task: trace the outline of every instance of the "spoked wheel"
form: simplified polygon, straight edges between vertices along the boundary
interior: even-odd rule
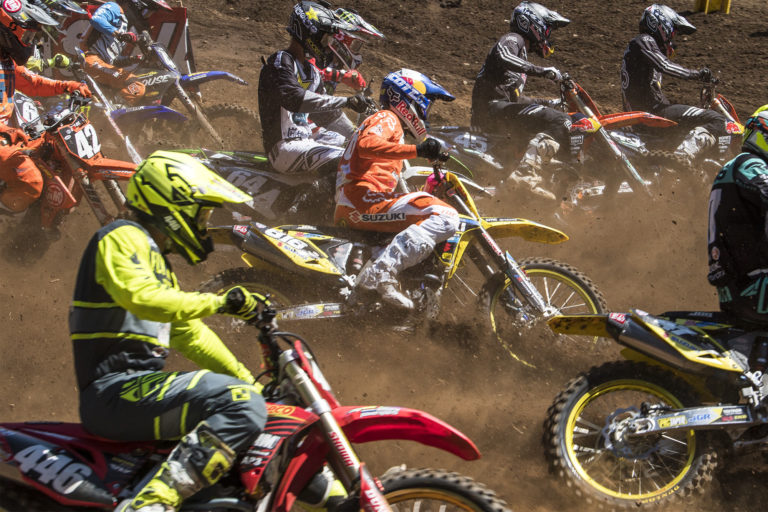
[[[394,512],[439,512],[466,511],[503,512],[509,510],[505,502],[496,496],[493,491],[469,478],[455,473],[432,469],[412,469],[392,468],[379,478],[384,488],[384,495]]]
[[[604,364],[571,381],[566,390],[559,394],[550,408],[544,426],[544,441],[550,467],[572,489],[589,503],[614,509],[635,508],[642,505],[659,505],[680,500],[695,493],[701,493],[705,484],[710,481],[717,462],[717,454],[709,445],[707,435],[691,430],[669,431],[653,435],[629,437],[621,434],[622,422],[639,414],[644,403],[678,408],[696,405],[695,395],[684,381],[663,370],[640,363],[623,361]]]

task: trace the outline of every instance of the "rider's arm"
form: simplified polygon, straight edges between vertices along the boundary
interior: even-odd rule
[[[290,55],[286,52],[282,52],[274,62],[275,70],[277,74],[276,84],[279,94],[281,106],[290,112],[305,113],[320,112],[340,109],[344,107],[347,101],[345,97],[338,97],[314,92],[304,89],[299,83],[295,73]],[[318,73],[314,69],[313,74]]]
[[[114,2],[109,2],[100,6],[94,13],[91,19],[91,26],[100,33],[107,35],[114,35],[115,33],[120,27],[122,23],[122,13],[119,5]]]
[[[99,242],[96,260],[96,280],[106,291],[118,305],[143,319],[161,322],[177,322],[206,317],[216,313],[224,304],[224,297],[208,293],[186,292],[179,290],[174,275],[167,269],[163,256],[156,250],[151,249],[149,237],[140,229],[131,225],[125,225],[110,231]]]
[[[734,170],[733,178],[736,185],[753,193],[757,193],[764,211],[768,211],[768,163],[761,158],[756,156],[748,159],[741,164],[738,169]],[[768,222],[765,229],[768,231]]]
[[[498,58],[501,65],[506,70],[519,73],[524,73],[535,76],[543,76],[546,72],[546,68],[535,65],[522,56],[523,54],[522,40],[511,34],[507,34],[498,41],[495,48],[492,50],[492,54]]]
[[[254,379],[249,370],[243,365],[238,360],[215,333],[199,319],[172,323],[170,339],[170,347],[177,350],[200,367],[219,373],[231,375],[252,384]]]
[[[642,55],[650,61],[657,70],[664,74],[683,79],[698,79],[701,73],[697,70],[689,69],[679,65],[670,60],[659,48],[652,36],[645,34],[641,37],[637,38],[631,44],[638,44]]]
[[[27,95],[34,96],[52,96],[65,93],[70,90],[69,86],[71,82],[55,80],[33,73],[23,66],[15,66],[16,88]]]
[[[402,133],[397,131],[398,119],[392,111],[383,110],[376,113],[362,125],[358,134],[357,147],[358,154],[361,158],[372,159],[378,158],[395,160],[400,159],[412,159],[417,157],[416,145],[400,143],[399,139]]]

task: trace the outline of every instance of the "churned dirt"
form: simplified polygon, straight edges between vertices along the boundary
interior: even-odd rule
[[[430,335],[402,336],[349,324],[306,325],[301,332],[312,341],[321,363],[343,404],[399,405],[422,409],[456,426],[474,440],[484,455],[479,461],[463,462],[441,452],[407,443],[388,443],[360,450],[378,473],[395,464],[444,467],[465,473],[494,488],[516,511],[585,510],[546,469],[540,442],[542,420],[554,396],[580,371],[618,356],[613,344],[566,346],[535,330],[516,342],[522,354],[544,354],[548,362],[532,369],[513,361],[502,348],[473,332],[471,325],[482,312],[470,310],[456,312],[467,326],[448,325]],[[566,261],[590,276],[604,293],[611,309],[621,311],[633,306],[653,312],[675,309],[716,309],[714,290],[706,283],[706,194],[664,194],[653,201],[629,201],[564,227],[571,240],[555,247],[512,240],[506,244],[514,256],[544,256]],[[0,421],[41,420],[77,421],[77,404],[66,315],[81,254],[98,223],[85,205],[73,213],[62,228],[63,236],[42,258],[0,261]],[[433,124],[468,124],[472,84],[489,48],[508,27],[508,18],[515,4],[493,0],[465,0],[456,8],[443,8],[439,0],[351,0],[344,5],[355,9],[384,32],[388,39],[367,44],[362,73],[377,83],[389,71],[407,66],[433,76],[458,98],[452,104],[438,104],[433,111]],[[228,101],[256,108],[256,86],[262,57],[287,46],[286,24],[292,0],[185,0],[199,69],[227,69],[249,80],[249,88],[205,89],[212,103]],[[688,67],[709,66],[723,78],[719,90],[735,104],[743,120],[766,100],[764,83],[768,4],[760,0],[735,0],[730,15],[692,12],[694,0],[670,0],[669,5],[688,16],[699,32],[680,39],[677,60]],[[547,62],[571,73],[606,112],[620,110],[619,65],[626,43],[636,34],[637,22],[646,3],[638,0],[550,0],[545,3],[573,21],[555,34],[556,54]],[[745,510],[764,501],[760,476],[747,476],[735,487],[715,493],[714,507]],[[173,257],[185,289],[192,289],[219,269],[241,264],[235,252],[222,252],[194,270]],[[527,205],[498,201],[483,206],[487,215],[522,216],[549,223],[549,214]],[[259,361],[254,339],[245,334],[226,337],[238,356],[255,369]],[[667,78],[664,91],[682,103],[698,103],[697,84]],[[532,77],[527,88],[530,95],[555,96],[555,85]],[[189,367],[174,358],[171,367]]]

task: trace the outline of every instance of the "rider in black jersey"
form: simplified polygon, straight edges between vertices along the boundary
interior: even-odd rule
[[[726,134],[726,117],[715,111],[682,104],[672,104],[661,91],[662,75],[667,74],[674,77],[692,80],[710,81],[712,75],[708,67],[698,70],[688,69],[671,61],[675,48],[673,41],[677,33],[690,34],[697,30],[691,23],[668,6],[653,4],[644,10],[639,25],[640,34],[630,41],[623,57],[621,75],[622,96],[625,110],[636,110],[647,111],[675,121],[686,134],[684,140],[675,150],[675,154],[681,162],[689,166],[693,165],[705,151],[716,143],[716,137]]]
[[[510,32],[502,36],[488,53],[485,63],[477,76],[472,95],[472,126],[489,133],[513,133],[530,139],[528,147],[516,170],[506,179],[507,183],[528,185],[536,194],[555,200],[554,194],[540,186],[542,166],[549,161],[562,148],[567,151],[570,143],[569,134],[571,123],[569,116],[561,110],[552,107],[556,102],[523,96],[523,90],[528,75],[545,77],[556,81],[561,78],[561,73],[554,67],[540,67],[528,61],[527,53],[529,49],[540,52],[543,57],[548,57],[555,51],[548,40],[552,30],[567,25],[570,21],[559,14],[537,3],[524,1],[515,8],[510,19]]]

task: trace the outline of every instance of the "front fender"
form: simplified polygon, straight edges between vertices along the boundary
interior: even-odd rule
[[[183,123],[187,121],[187,117],[183,114],[175,110],[163,105],[151,105],[145,106],[123,108],[114,110],[111,114],[112,118],[117,122],[121,129],[133,123],[142,122],[156,118],[178,123]]]
[[[220,71],[208,71],[182,75],[180,78],[180,84],[185,88],[193,86],[197,86],[201,84],[216,80],[225,80],[236,83],[243,86],[248,85],[248,82],[237,76],[228,72]]]
[[[566,234],[556,229],[530,220],[517,218],[502,218],[482,217],[482,225],[493,238],[520,237],[527,241],[551,244],[557,244],[567,241],[569,238]]]
[[[340,407],[333,410],[333,415],[343,430],[350,442],[355,443],[389,440],[407,440],[414,441],[452,453],[466,460],[476,460],[482,455],[472,441],[459,431],[446,423],[425,412],[413,409],[397,407],[367,406],[365,407]],[[291,508],[297,496],[310,480],[322,467],[330,449],[319,430],[314,430],[306,438],[288,464],[274,497],[272,509],[276,512],[285,512]]]

